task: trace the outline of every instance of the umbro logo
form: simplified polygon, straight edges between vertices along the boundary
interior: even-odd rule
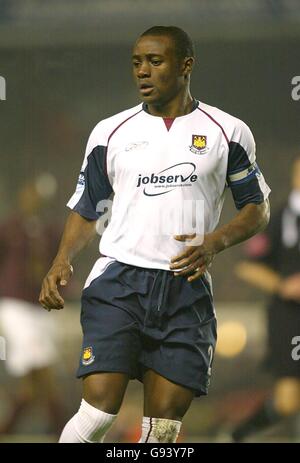
[[[147,141],[136,141],[138,142],[133,142],[128,144],[125,148],[125,151],[129,151],[137,149],[145,149],[149,144],[149,142]]]

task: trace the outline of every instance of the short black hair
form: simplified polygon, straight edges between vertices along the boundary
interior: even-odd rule
[[[170,37],[173,41],[175,45],[175,52],[178,60],[182,60],[187,57],[195,57],[195,52],[193,43],[191,39],[187,33],[179,27],[173,26],[153,26],[142,33],[140,37],[149,36],[166,36]]]

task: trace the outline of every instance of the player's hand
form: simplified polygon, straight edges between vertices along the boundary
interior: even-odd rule
[[[40,292],[39,300],[40,304],[47,310],[49,311],[53,309],[58,310],[63,309],[64,305],[64,300],[59,293],[57,285],[66,286],[69,280],[73,273],[73,267],[69,263],[65,262],[58,262],[53,264],[53,265],[44,279],[42,285],[41,294]]]
[[[215,240],[211,234],[207,234],[201,239],[195,234],[191,235],[175,235],[174,239],[185,242],[189,242],[189,245],[179,254],[171,259],[170,270],[178,270],[173,274],[176,276],[187,276],[188,281],[190,282],[200,278],[211,263],[217,252],[216,249]]]
[[[292,300],[299,303],[300,301],[300,273],[298,273],[284,279],[280,282],[279,291],[279,295],[284,299],[288,300]]]

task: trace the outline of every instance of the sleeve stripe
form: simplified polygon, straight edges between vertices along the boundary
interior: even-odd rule
[[[258,167],[256,163],[252,163],[248,168],[243,170],[239,172],[234,174],[228,175],[229,183],[232,183],[247,179],[248,177],[252,176],[256,173],[259,172]]]

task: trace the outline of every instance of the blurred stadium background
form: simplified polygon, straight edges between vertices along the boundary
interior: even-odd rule
[[[300,101],[294,101],[291,96],[293,76],[300,74],[300,3],[296,0],[174,0],[85,0],[0,0],[0,75],[6,79],[6,101],[0,101],[0,153],[1,157],[0,188],[1,199],[0,206],[1,222],[9,215],[13,207],[17,190],[27,180],[47,174],[40,183],[42,194],[52,196],[44,210],[45,220],[52,221],[60,232],[67,213],[65,204],[74,189],[88,135],[94,125],[101,119],[138,103],[131,77],[130,47],[138,35],[153,24],[178,25],[187,31],[196,43],[197,61],[192,80],[192,95],[209,104],[217,106],[242,119],[252,128],[256,138],[259,163],[272,190],[271,202],[273,208],[279,206],[289,191],[289,171],[293,157],[300,154]],[[242,258],[242,246],[237,246],[216,258],[213,268],[215,303],[219,321],[219,341],[209,397],[195,400],[184,421],[182,440],[193,442],[218,442],[218,432],[228,428],[248,414],[268,393],[272,380],[261,367],[266,341],[264,295],[241,282],[234,273],[234,266]],[[59,358],[56,367],[59,384],[70,416],[77,410],[81,389],[80,382],[74,378],[80,346],[79,305],[80,288],[94,260],[97,247],[96,242],[75,263],[77,287],[63,312],[48,314],[59,323]],[[135,441],[142,416],[142,386],[137,382],[131,382],[117,424],[106,441]],[[43,414],[34,403],[32,410],[24,415],[13,435],[0,436],[0,441],[47,442],[55,441],[54,435],[48,433]],[[297,423],[287,423],[282,427],[274,429],[266,436],[255,436],[252,442],[263,440],[288,442],[295,440],[293,428]],[[13,382],[0,361],[0,421],[7,411],[7,393]],[[221,222],[226,222],[235,212],[229,192]]]

